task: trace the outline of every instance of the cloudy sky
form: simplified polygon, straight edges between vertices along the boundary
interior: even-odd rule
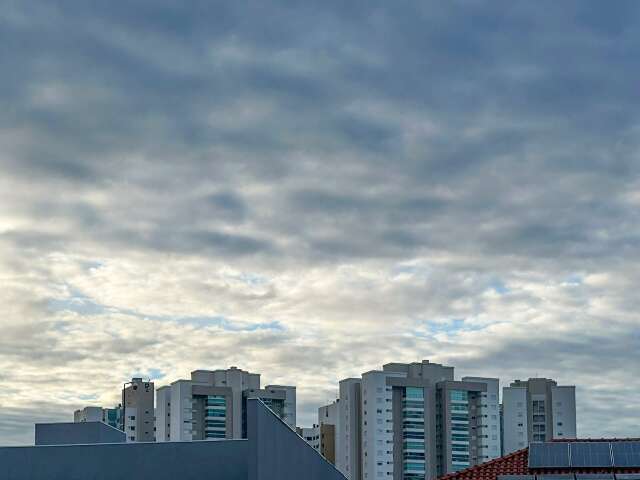
[[[634,1],[386,1],[260,2],[165,1],[105,2],[4,0],[0,16],[0,444],[33,443],[33,422],[69,420],[77,407],[116,404],[122,382],[137,374],[152,377],[158,386],[186,377],[192,369],[235,366],[262,373],[263,383],[297,384],[299,424],[311,424],[316,406],[335,397],[338,379],[382,366],[383,362],[428,359],[456,366],[456,375],[496,376],[503,382],[538,375],[577,385],[580,436],[638,436],[640,428],[640,214],[639,3]]]

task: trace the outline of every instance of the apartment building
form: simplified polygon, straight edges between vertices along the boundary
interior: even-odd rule
[[[473,464],[476,465],[501,456],[502,452],[501,420],[499,392],[500,394],[499,380],[494,378],[474,377],[467,376],[460,379],[464,382],[485,384],[487,388],[485,392],[480,392],[480,400],[479,407],[477,411],[471,415],[471,420],[476,420],[477,452],[472,455]]]
[[[155,442],[154,383],[140,378],[133,378],[131,382],[127,382],[122,392],[123,403],[122,404],[122,411],[121,430],[124,422],[124,431],[128,442]]]
[[[361,378],[351,378],[340,381],[340,397],[337,408],[336,466],[350,480],[369,480],[381,478],[400,480],[423,480],[435,478],[500,456],[499,441],[498,379],[469,377],[460,381],[454,381],[454,368],[424,361],[409,364],[391,363],[384,365],[382,369],[363,373]],[[495,440],[491,433],[495,424]]]
[[[311,427],[296,427],[296,431],[305,441],[307,443],[317,451],[320,452],[320,426],[315,424]]]
[[[296,413],[296,389],[292,386],[269,385],[264,388],[260,388],[260,374],[250,373],[235,367],[224,370],[198,370],[191,372],[191,380],[179,380],[158,389],[156,419],[157,430],[156,435],[157,441],[180,441],[228,439],[237,439],[246,437],[246,407],[248,398],[259,398],[290,427],[295,429]]]
[[[338,425],[336,439],[336,467],[349,480],[361,480],[362,458],[362,437],[361,433],[362,417],[362,378],[348,378],[339,382]]]
[[[106,408],[89,406],[74,412],[74,423],[97,422],[102,422],[115,428],[122,429],[122,407],[120,406],[112,408]]]
[[[526,381],[516,380],[503,390],[503,452],[507,454],[526,447],[531,443],[549,441],[555,439],[573,439],[577,437],[575,386],[558,386],[555,380],[544,378],[531,378]]]
[[[322,456],[330,462],[335,465],[336,461],[336,442],[338,419],[339,410],[338,412],[339,399],[334,402],[321,407],[318,410],[319,450]]]

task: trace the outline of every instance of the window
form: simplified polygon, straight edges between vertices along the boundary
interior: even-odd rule
[[[450,392],[450,400],[454,401],[467,402],[468,400],[468,392],[466,391],[457,390],[453,390],[451,391]]]

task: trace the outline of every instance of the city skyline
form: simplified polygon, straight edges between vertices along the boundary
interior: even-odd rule
[[[638,101],[640,2],[623,0],[390,2],[379,0],[344,2],[185,2],[167,1],[97,2],[8,0],[0,10],[0,270],[0,446],[33,442],[33,423],[68,420],[72,411],[91,404],[110,408],[120,402],[120,385],[134,377],[150,378],[156,389],[195,370],[237,367],[261,373],[270,385],[296,385],[299,425],[309,425],[318,406],[336,398],[337,382],[391,362],[429,361],[455,366],[458,376],[499,378],[502,385],[540,375],[577,388],[578,436],[638,437],[640,378],[632,373],[640,366],[640,119]]]

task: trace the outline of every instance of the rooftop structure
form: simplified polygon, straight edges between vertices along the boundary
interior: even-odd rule
[[[578,440],[566,440],[532,444],[528,447],[483,464],[441,477],[441,480],[640,480],[640,441],[636,439],[582,439]]]
[[[285,423],[258,399],[248,399],[247,404],[247,428],[248,438],[244,440],[209,440],[186,442],[134,442],[17,447],[0,447],[0,479],[23,480],[79,479],[108,480],[119,480],[127,478],[162,480],[200,480],[204,479],[233,480],[344,480],[338,470],[307,444]],[[91,423],[72,424],[73,428],[89,428]],[[110,428],[101,423],[96,423],[101,428]]]

